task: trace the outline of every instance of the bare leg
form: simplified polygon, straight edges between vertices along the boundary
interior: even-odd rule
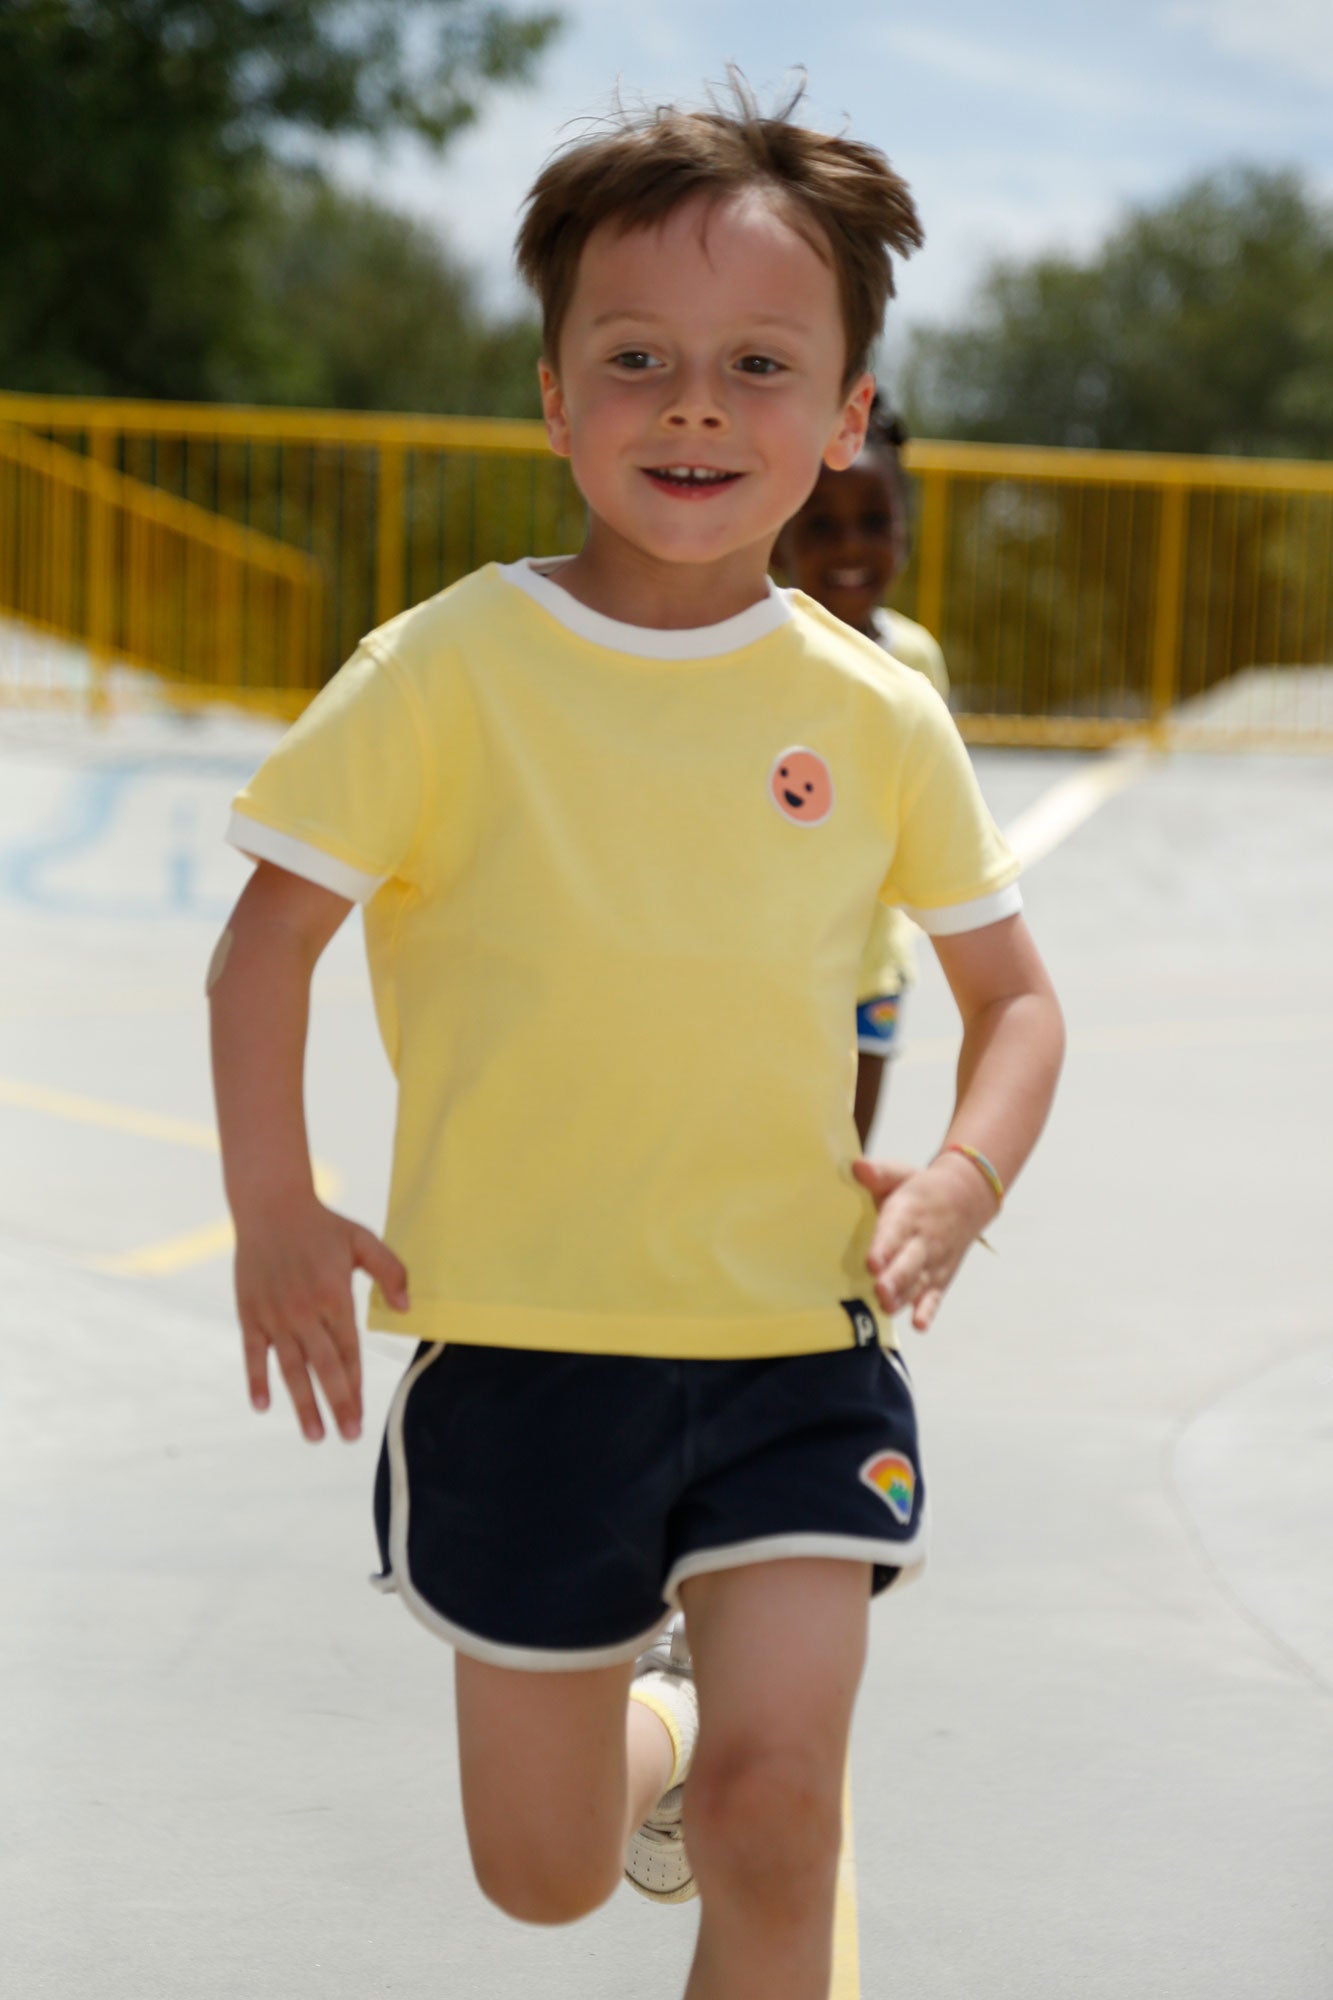
[[[688,1580],[682,1587],[700,1704],[700,1738],[685,1795],[684,1837],[700,1885],[702,1921],[685,2000],[828,2000],[841,1819],[841,1789],[852,1708],[864,1661],[870,1580],[867,1565],[839,1560],[801,1559],[760,1564]]]
[[[456,1658],[456,1684],[463,1807],[475,1872],[483,1892],[510,1914],[534,1923],[570,1922],[603,1902],[621,1881],[627,1833],[645,1817],[670,1782],[673,1754],[669,1733],[652,1712],[628,1700],[631,1666],[564,1673],[531,1672],[488,1665],[460,1654]]]

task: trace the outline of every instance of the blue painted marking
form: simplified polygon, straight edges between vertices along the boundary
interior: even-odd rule
[[[221,921],[230,905],[220,899],[204,896],[197,887],[197,844],[191,840],[196,818],[189,804],[178,805],[172,817],[171,844],[164,850],[161,894],[107,897],[60,889],[49,882],[50,871],[103,842],[135,784],[145,778],[168,776],[224,776],[240,783],[252,773],[255,763],[226,757],[193,759],[164,756],[83,770],[74,777],[56,824],[44,833],[0,850],[0,897],[65,917],[92,917],[124,921],[153,921],[184,916]]]

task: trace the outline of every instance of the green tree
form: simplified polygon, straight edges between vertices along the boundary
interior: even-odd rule
[[[286,171],[272,174],[265,209],[248,237],[249,291],[259,304],[247,349],[224,386],[232,400],[407,411],[536,416],[540,412],[536,373],[542,338],[535,316],[491,320],[479,300],[475,281],[427,228],[371,200],[339,191],[317,176]]]
[[[1333,454],[1333,209],[1318,203],[1296,173],[1238,168],[1203,177],[1162,207],[1133,212],[1086,263],[1058,257],[995,265],[981,285],[968,322],[958,329],[920,329],[913,336],[904,373],[904,396],[918,433],[999,441],[1189,452],[1321,457]]]
[[[265,362],[264,305],[253,291],[257,264],[249,239],[265,222],[275,145],[288,152],[314,134],[412,132],[438,147],[472,121],[490,87],[526,80],[558,22],[552,13],[522,13],[482,0],[7,0],[0,10],[0,343],[0,381],[13,388],[184,397],[218,396]]]

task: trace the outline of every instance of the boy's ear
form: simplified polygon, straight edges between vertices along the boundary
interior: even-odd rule
[[[561,387],[554,372],[546,360],[542,359],[538,364],[539,378],[543,415],[551,448],[558,456],[570,457],[570,428],[567,408]]]
[[[865,442],[870,409],[875,391],[875,377],[868,371],[859,378],[844,401],[838,425],[824,451],[822,462],[832,470],[841,471],[848,469],[859,454]]]

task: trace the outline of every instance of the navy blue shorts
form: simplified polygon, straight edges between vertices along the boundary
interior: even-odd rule
[[[632,1660],[663,1625],[683,1580],[701,1573],[786,1557],[824,1557],[869,1563],[875,1593],[924,1560],[924,1495],[912,1396],[902,1359],[881,1349],[869,1310],[848,1313],[867,1344],[808,1355],[757,1360],[679,1361],[422,1343],[391,1406],[376,1480],[375,1511],[385,1589],[397,1589],[417,1618],[464,1653],[493,1664],[565,1671]]]

